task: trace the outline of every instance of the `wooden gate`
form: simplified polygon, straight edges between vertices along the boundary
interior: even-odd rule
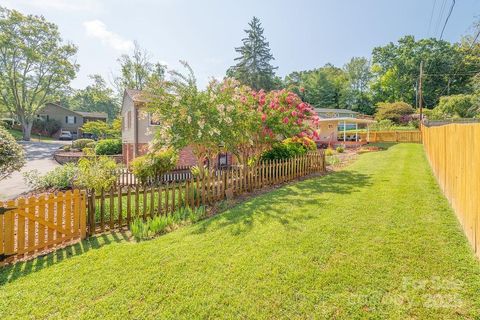
[[[75,190],[53,194],[45,194],[27,199],[21,198],[0,203],[0,265],[16,259],[26,257],[85,238],[86,234],[86,196],[85,191]]]

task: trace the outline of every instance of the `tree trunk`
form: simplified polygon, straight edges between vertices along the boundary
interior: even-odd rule
[[[26,141],[30,141],[31,137],[31,131],[33,122],[29,121],[25,119],[21,119],[23,135],[23,140]]]

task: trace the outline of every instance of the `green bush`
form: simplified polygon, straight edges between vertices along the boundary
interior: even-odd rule
[[[325,156],[332,156],[334,154],[334,150],[333,149],[329,147],[329,149],[328,147],[325,151]]]
[[[78,169],[75,163],[68,163],[64,165],[57,167],[43,176],[39,174],[38,170],[34,170],[24,173],[23,176],[26,183],[34,189],[47,189],[54,188],[52,189],[62,190],[70,188],[74,185],[75,180],[78,175]]]
[[[25,163],[24,154],[23,148],[19,145],[11,134],[7,130],[0,126],[0,180],[1,180],[7,177],[12,173],[21,169]]]
[[[385,120],[381,120],[371,126],[371,130],[378,131],[387,131],[392,130],[395,124],[391,120],[387,119],[383,119]]]
[[[72,142],[72,148],[80,150],[83,150],[89,143],[96,142],[92,139],[77,139]]]
[[[336,149],[337,153],[343,153],[345,150],[345,148],[341,146],[338,146]]]
[[[157,235],[167,232],[171,228],[176,225],[182,224],[184,222],[189,222],[194,223],[206,216],[206,211],[203,206],[198,208],[192,209],[189,207],[184,207],[180,208],[170,215],[166,216],[157,216],[152,219],[149,218],[145,221],[139,218],[135,219],[130,225],[130,230],[136,241],[145,240]]]
[[[314,141],[306,137],[294,137],[283,140],[281,143],[274,144],[271,149],[263,153],[260,160],[278,160],[287,159],[302,155],[306,153],[311,150],[316,150],[316,145]]]
[[[62,151],[63,150],[67,152],[71,151],[71,146],[70,145],[66,145],[62,147]]]
[[[41,135],[47,136],[51,136],[56,133],[61,129],[61,124],[58,120],[50,119],[46,120],[40,119],[35,119],[33,122],[32,128],[32,132],[34,132]]]
[[[79,160],[78,165],[79,174],[76,182],[78,186],[99,192],[102,188],[107,190],[117,181],[118,166],[114,160],[105,156],[93,156],[89,157],[83,157]]]
[[[413,107],[407,103],[403,102],[398,102],[388,103],[384,102],[377,105],[377,112],[375,113],[375,117],[378,121],[387,119],[397,124],[400,124],[405,116],[412,115],[415,111]]]
[[[106,140],[101,140],[96,144],[95,149],[95,153],[98,155],[112,155],[121,154],[122,152],[122,143],[120,139],[104,139]]]
[[[138,157],[133,160],[130,164],[132,171],[135,175],[142,183],[146,183],[150,179],[154,179],[175,168],[178,158],[176,152],[172,149],[168,149],[147,154],[147,155]]]
[[[93,142],[87,143],[86,146],[88,148],[95,149],[96,145],[96,143],[94,140]]]

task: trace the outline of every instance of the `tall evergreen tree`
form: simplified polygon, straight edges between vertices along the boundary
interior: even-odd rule
[[[264,30],[261,25],[260,20],[254,16],[252,20],[249,24],[250,29],[245,30],[247,37],[242,39],[243,46],[234,49],[241,55],[234,60],[238,63],[227,70],[227,75],[235,78],[241,82],[257,90],[261,89],[270,90],[276,87],[278,83],[275,78],[275,71],[278,67],[271,66],[271,62],[274,58],[270,51],[269,44],[263,34]]]

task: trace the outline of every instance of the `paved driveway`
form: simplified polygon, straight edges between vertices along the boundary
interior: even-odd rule
[[[53,159],[53,152],[62,146],[72,142],[63,142],[59,141],[44,143],[46,142],[25,142],[21,141],[20,144],[22,144],[26,153],[26,163],[20,172],[15,172],[8,178],[0,181],[0,200],[10,199],[30,190],[30,189],[25,183],[23,179],[22,173],[35,169],[37,169],[41,174],[45,173],[60,165]]]

